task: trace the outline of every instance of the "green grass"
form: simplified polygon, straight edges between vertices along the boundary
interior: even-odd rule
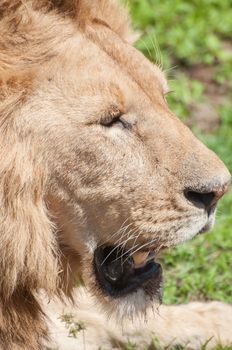
[[[190,1],[180,0],[130,0],[126,2],[131,10],[134,26],[141,32],[141,37],[136,46],[153,61],[163,65],[164,69],[168,72],[171,67],[176,66],[173,79],[170,84],[175,93],[169,97],[169,103],[171,107],[183,120],[187,120],[191,112],[191,104],[207,100],[204,83],[200,80],[192,79],[188,73],[191,68],[199,65],[213,68],[212,80],[215,88],[223,92],[226,102],[218,106],[218,110],[221,120],[221,126],[212,134],[202,134],[196,129],[195,131],[200,138],[221,157],[232,172],[232,49],[232,43],[231,39],[232,27],[231,15],[232,11],[232,4],[230,0],[219,1],[215,0]],[[212,232],[199,236],[190,242],[175,248],[163,255],[162,259],[165,269],[165,282],[164,302],[169,303],[179,303],[194,300],[219,300],[232,302],[232,191],[222,199],[218,209],[216,225]],[[228,41],[231,45],[228,51]]]
[[[212,64],[219,61],[226,63],[230,62],[231,58],[221,39],[230,39],[232,30],[231,13],[231,0],[225,0],[221,1],[215,0],[203,0],[199,1],[193,0],[186,1],[182,0],[129,0],[127,2],[131,10],[133,16],[134,24],[143,34],[142,39],[139,43],[139,47],[146,55],[149,49],[150,55],[153,60],[157,60],[157,53],[154,49],[154,44],[158,43],[162,49],[163,62],[170,67],[173,57],[175,57],[175,61],[184,65],[190,65],[198,63]]]

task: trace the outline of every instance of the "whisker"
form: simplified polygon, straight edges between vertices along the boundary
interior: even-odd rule
[[[120,243],[121,245],[121,241],[123,237],[123,236],[128,228],[133,224],[129,224],[131,225],[127,225],[126,228],[125,226],[120,237],[114,244],[116,244]],[[128,232],[131,232],[131,228],[130,230]],[[127,234],[128,237],[128,233]]]
[[[128,259],[125,259],[124,263],[134,254],[143,248],[144,248],[149,245],[153,244],[156,240],[157,242],[157,238],[155,238],[149,242],[146,243],[141,246],[137,249],[131,253],[130,254],[127,258]]]
[[[150,40],[152,45],[155,52],[156,59],[156,63],[160,69],[163,69],[163,58],[158,41],[156,37],[155,33],[153,33],[153,36],[149,36],[149,40]]]
[[[123,235],[126,230],[131,224],[130,224],[125,227],[121,227],[117,232],[119,235],[120,233],[120,236],[118,240],[116,241],[115,246],[105,258],[101,264],[102,266],[104,263],[110,256],[115,250],[119,248],[121,244],[120,244],[123,237]],[[129,236],[128,241],[130,238]]]
[[[133,239],[133,236],[139,229],[138,227],[137,229],[135,229],[134,233],[133,230],[131,230],[127,233],[127,237],[123,243],[122,244],[122,248],[119,250],[123,251],[123,248],[124,250],[126,244],[129,240]],[[113,262],[119,260],[117,259],[121,259],[125,254],[127,254],[128,251],[123,253],[119,256],[119,258],[117,254],[116,259],[113,260]],[[128,236],[132,231],[133,233],[133,235],[132,236],[128,237]],[[131,247],[129,251],[135,248],[134,243],[132,249]],[[140,234],[140,233],[134,238],[137,239]],[[137,244],[136,247],[138,246]]]
[[[119,258],[121,258],[129,253],[130,251],[139,246],[139,243],[137,244],[133,247],[131,248],[127,251],[122,254]],[[126,263],[124,262],[128,260],[127,259],[130,257],[128,257],[123,263]],[[119,259],[115,259],[113,262],[118,260]],[[139,247],[138,251],[140,249]]]
[[[110,252],[105,258],[101,264],[101,267],[104,263],[110,256],[118,247],[116,245],[113,249],[113,250],[110,251]]]
[[[119,251],[122,251],[123,250],[123,246],[124,242],[128,242],[130,239],[129,235],[131,231],[132,233],[133,229],[131,229],[127,232],[126,237],[127,237],[123,243],[124,236],[124,232],[125,234],[126,230],[129,226],[126,228],[125,229],[121,235],[120,239],[115,243],[119,249],[118,250],[116,256],[117,258],[118,256]]]
[[[136,242],[141,233],[141,232],[138,228],[134,233],[139,230],[139,232],[135,238],[133,244],[133,246],[127,251],[122,254],[120,258],[122,259],[122,258],[125,254],[129,254],[127,253],[132,250],[139,245],[137,244],[136,246]],[[124,244],[124,249],[125,247],[125,246],[127,242]]]
[[[144,45],[150,58],[151,59],[152,59],[152,55],[150,50],[145,40],[141,39],[140,38],[141,41]]]
[[[124,224],[125,224],[128,219],[129,221],[129,218],[127,218],[122,224],[118,230],[110,236],[111,239],[121,233],[121,230],[125,228]],[[100,247],[107,243],[108,241],[108,239],[104,240],[99,246]],[[131,223],[126,226],[126,227],[131,225]]]
[[[121,250],[123,253],[123,249],[128,241],[131,239],[130,233],[133,232],[133,229],[131,229],[126,233],[126,237],[123,242],[121,239],[119,244],[120,248],[121,249],[118,250],[116,255],[116,259],[118,259],[119,250],[120,252]],[[123,235],[122,238],[124,238]]]
[[[142,231],[139,229],[139,232],[136,238],[135,238],[133,246],[135,246],[136,243],[138,239],[141,234]]]
[[[133,230],[132,230],[131,229],[127,235],[128,238],[125,240],[122,245],[122,252],[124,251],[126,244],[128,241],[133,239],[135,237],[133,237],[139,230],[139,232],[135,238],[134,240],[132,250],[135,245],[136,241],[140,234],[140,229],[138,228],[134,230],[134,233]],[[124,252],[120,257],[121,259],[121,264],[122,262],[122,257],[124,256]],[[132,232],[132,234],[129,238],[128,235],[129,234]]]

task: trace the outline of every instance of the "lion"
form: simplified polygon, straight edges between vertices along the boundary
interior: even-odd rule
[[[164,73],[133,47],[134,34],[126,11],[114,0],[0,0],[0,152],[1,156],[0,175],[1,232],[0,253],[0,348],[4,350],[43,350],[49,340],[49,323],[45,314],[54,320],[55,308],[61,311],[58,300],[76,300],[76,286],[83,284],[88,289],[87,301],[94,297],[107,315],[114,314],[116,319],[141,317],[147,314],[148,323],[140,329],[140,336],[156,330],[162,339],[168,331],[181,342],[184,337],[195,339],[199,334],[199,328],[184,331],[185,322],[199,325],[202,319],[205,334],[215,335],[217,343],[229,341],[229,314],[223,317],[226,307],[220,303],[213,306],[187,306],[179,313],[175,309],[160,307],[160,320],[148,312],[162,300],[162,268],[156,255],[165,248],[172,247],[208,230],[213,226],[217,202],[229,188],[230,174],[221,160],[194,137],[190,130],[171,112],[165,99],[169,89]],[[106,318],[97,312],[94,323],[103,334],[118,338],[116,326],[110,327]],[[169,324],[171,318],[183,327],[181,332]],[[89,348],[94,349],[97,345],[95,341]],[[76,308],[81,311],[84,301]],[[214,313],[216,318],[208,320]],[[64,342],[61,349],[66,350]],[[187,321],[182,318],[186,313]]]

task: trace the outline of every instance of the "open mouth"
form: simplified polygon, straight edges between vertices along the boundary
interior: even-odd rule
[[[96,278],[102,290],[107,294],[113,297],[119,297],[124,296],[136,291],[141,288],[148,294],[151,296],[156,296],[161,297],[160,294],[162,282],[162,268],[160,264],[156,262],[154,253],[147,251],[140,251],[132,255],[131,255],[119,247],[119,248],[112,246],[103,246],[97,248],[94,253],[94,267]]]

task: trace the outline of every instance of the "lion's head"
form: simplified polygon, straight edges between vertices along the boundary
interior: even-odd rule
[[[116,309],[121,305],[127,306],[130,314],[133,310],[144,310],[152,299],[160,297],[162,268],[155,260],[158,250],[181,243],[208,229],[213,225],[216,203],[229,186],[230,174],[217,156],[196,139],[191,132],[169,109],[165,97],[169,89],[163,72],[129,44],[132,37],[126,14],[112,1],[96,0],[31,1],[0,1],[1,22],[0,57],[0,116],[1,162],[0,168],[1,242],[0,260],[2,281],[0,291],[2,298],[8,302],[16,292],[26,290],[29,294],[41,287],[50,292],[61,290],[69,295],[76,281],[81,280],[100,298],[105,306],[109,300]]]

